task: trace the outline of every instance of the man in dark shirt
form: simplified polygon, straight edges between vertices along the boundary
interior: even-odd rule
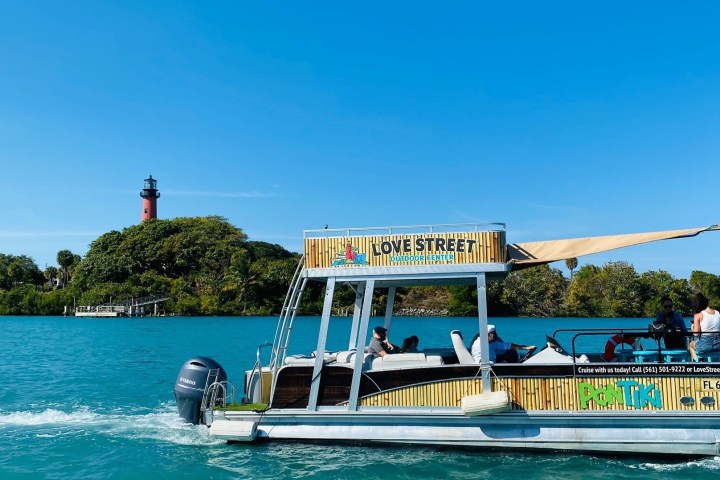
[[[665,344],[665,349],[676,349],[681,350],[687,348],[687,337],[682,334],[687,333],[687,327],[681,314],[672,309],[673,305],[672,300],[665,296],[661,301],[663,309],[657,316],[653,324],[657,326],[664,326],[666,332],[664,336]]]
[[[381,326],[376,326],[373,331],[373,337],[368,348],[367,352],[373,354],[373,358],[385,356],[387,354],[392,353],[395,347],[387,340],[387,329]]]

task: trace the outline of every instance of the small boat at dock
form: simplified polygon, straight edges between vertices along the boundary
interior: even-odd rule
[[[611,328],[564,331],[570,343],[562,346],[553,331],[540,351],[515,363],[491,363],[487,335],[480,335],[480,360],[474,359],[460,333],[448,326],[446,347],[377,357],[365,351],[372,329],[373,294],[380,292],[387,297],[382,326],[392,332],[394,298],[399,287],[437,285],[472,285],[478,292],[478,332],[487,332],[487,282],[502,280],[514,270],[648,242],[684,238],[719,229],[717,225],[691,229],[538,242],[507,244],[505,224],[463,224],[304,231],[304,253],[292,280],[273,341],[258,346],[255,364],[245,372],[242,389],[235,389],[221,366],[209,357],[192,357],[180,369],[174,391],[180,414],[188,422],[207,425],[211,435],[232,442],[279,440],[431,445],[470,448],[553,450],[623,454],[666,454],[694,456],[720,455],[720,352],[691,361],[686,350],[664,349],[664,332]],[[315,348],[312,352],[289,352],[294,320],[309,282],[323,282],[325,295]],[[340,285],[349,285],[356,294],[346,349],[328,351],[327,344],[334,295]],[[590,343],[598,346],[593,350],[576,346]]]

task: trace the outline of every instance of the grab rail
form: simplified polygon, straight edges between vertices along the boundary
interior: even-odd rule
[[[304,255],[301,255],[297,266],[295,270],[286,295],[276,327],[275,335],[272,343],[273,347],[269,364],[273,373],[278,369],[284,359],[285,352],[283,346],[286,348],[289,336],[288,323],[288,317],[294,318],[299,300],[299,290],[304,290],[304,281],[299,289],[304,261]]]
[[[693,332],[651,332],[647,330],[642,331],[618,328],[613,329],[607,328],[601,329],[590,329],[579,331],[576,329],[564,329],[556,330],[553,336],[558,333],[563,331],[578,332],[572,338],[571,342],[573,359],[575,359],[576,353],[576,341],[579,337],[598,336],[609,333],[617,334],[628,338],[653,339],[657,344],[657,354],[659,363],[665,363],[663,352],[671,352],[678,349],[663,347],[661,341],[667,333],[678,336],[694,338],[696,334]],[[705,335],[715,335],[720,334],[720,332],[704,332]],[[654,347],[652,350],[655,351]]]
[[[256,361],[252,369],[250,374],[247,378],[247,385],[245,386],[246,398],[248,393],[248,388],[251,383],[256,371],[257,371],[259,379],[260,392],[262,393],[263,389],[263,378],[262,371],[261,352],[262,348],[268,347],[268,346],[272,347],[273,343],[268,342],[264,342],[257,348],[256,355]]]
[[[395,226],[375,227],[318,229],[304,230],[303,234],[305,239],[310,238],[319,238],[335,236],[339,234],[349,236],[360,234],[363,232],[372,232],[373,235],[382,234],[391,235],[401,233],[407,234],[416,233],[431,233],[454,232],[459,230],[472,231],[506,231],[506,224],[498,222],[490,222],[488,223],[472,223],[450,224],[428,224],[401,226]],[[486,228],[481,230],[481,226]]]

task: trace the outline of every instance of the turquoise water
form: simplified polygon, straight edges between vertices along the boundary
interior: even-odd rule
[[[688,475],[695,480],[720,477],[720,457],[688,461],[657,458],[612,458],[563,453],[537,454],[521,452],[449,450],[432,448],[282,443],[231,445],[209,438],[205,427],[183,424],[177,416],[172,391],[179,368],[191,356],[207,355],[221,362],[231,379],[241,385],[243,371],[252,366],[258,344],[273,338],[276,318],[196,318],[82,319],[55,317],[0,317],[0,479],[253,479],[286,478],[337,479],[406,479],[433,478],[478,479],[522,478],[526,480],[591,478],[608,479],[672,479]],[[617,326],[646,329],[648,319],[492,319],[503,339],[540,345],[557,328]],[[468,341],[477,327],[475,318],[397,318],[393,325],[392,341],[399,344],[404,336],[418,334],[422,347],[450,346],[449,330],[460,328]],[[306,353],[314,349],[319,318],[309,317],[297,321],[290,353]],[[331,321],[329,349],[347,349],[347,317]],[[585,347],[601,351],[605,338],[584,340]],[[571,340],[560,340],[567,349]]]

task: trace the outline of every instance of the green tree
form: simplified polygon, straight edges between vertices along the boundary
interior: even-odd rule
[[[20,256],[0,254],[0,290],[9,290],[16,286],[23,285],[28,285],[41,286],[44,282],[44,276],[32,259],[25,255],[18,255]]]
[[[125,229],[121,232],[109,232],[92,243],[85,258],[77,269],[76,280],[84,287],[109,281],[123,282],[133,275],[143,273],[150,270],[168,278],[190,278],[216,294],[220,291],[225,268],[229,267],[232,256],[246,245],[246,234],[220,217],[198,217],[167,220],[153,219]]]
[[[246,315],[247,309],[247,293],[251,286],[258,283],[261,275],[261,270],[257,267],[257,263],[252,262],[247,250],[242,249],[234,255],[232,260],[225,279],[225,290],[229,290],[234,292],[242,309],[242,313]]]
[[[565,300],[565,308],[568,315],[578,317],[586,317],[599,316],[602,310],[600,298],[596,296],[599,271],[599,267],[592,265],[585,265],[576,272],[573,281],[568,289]]]
[[[639,275],[641,294],[642,309],[639,315],[651,317],[654,316],[661,310],[661,299],[666,296],[672,296],[671,294],[675,280],[669,273],[661,270],[662,271],[651,271],[645,272]]]
[[[68,288],[64,289],[59,289],[44,293],[39,296],[39,301],[36,310],[30,313],[34,315],[59,315],[65,311],[65,307],[69,307],[71,309],[73,302],[73,293],[72,288]]]
[[[91,244],[87,254],[74,272],[73,284],[94,298],[112,294],[114,298],[120,298],[170,292],[173,297],[166,305],[166,311],[182,314],[239,314],[278,313],[299,257],[278,245],[249,241],[242,230],[231,225],[224,218],[212,216],[166,220],[152,219],[119,232],[108,232]],[[318,291],[311,288],[306,291],[306,296],[313,300]],[[100,286],[115,285],[109,289]]]
[[[249,297],[258,310],[253,314],[268,315],[274,313],[280,312],[287,292],[299,260],[299,255],[294,254],[286,258],[275,258],[271,257],[259,258],[257,261],[257,269],[261,272],[258,281],[250,290]]]
[[[694,291],[702,293],[716,304],[720,301],[720,276],[700,271],[692,271],[689,282],[691,287]]]
[[[40,310],[40,301],[41,297],[35,286],[26,284],[16,286],[16,287],[5,292],[0,292],[0,315],[32,315],[37,314]]]
[[[450,294],[447,310],[449,315],[454,316],[474,316],[478,314],[477,297],[477,290],[475,287],[462,285],[455,285],[447,287]]]
[[[524,269],[510,274],[505,281],[502,297],[502,301],[509,306],[521,316],[556,316],[562,313],[563,298],[565,290],[565,278],[560,270],[544,265],[536,267]]]
[[[454,316],[474,316],[478,315],[477,289],[475,285],[467,286],[463,285],[448,286],[450,297],[448,303],[448,314]],[[504,295],[505,287],[505,280],[486,281],[486,288],[487,310],[489,316],[512,316],[517,315],[517,312],[512,306],[507,304],[502,298],[511,298]]]
[[[566,301],[566,308],[568,313],[573,316],[590,317],[635,317],[642,314],[643,301],[641,283],[634,267],[626,262],[611,262],[600,268],[592,265],[583,266],[577,273],[567,292]]]

